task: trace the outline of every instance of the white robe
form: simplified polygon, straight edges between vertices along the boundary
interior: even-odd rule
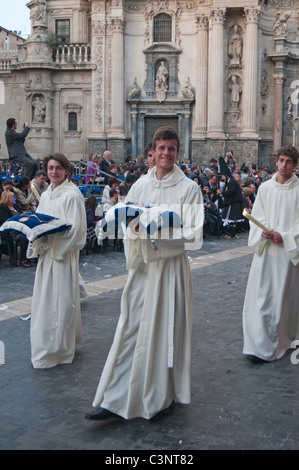
[[[186,243],[186,239],[165,240],[155,239],[156,251],[148,238],[125,239],[125,252],[129,271],[127,284],[124,289],[121,301],[121,312],[114,339],[93,402],[94,407],[101,406],[127,419],[138,417],[149,419],[161,410],[169,406],[173,400],[183,403],[190,403],[190,348],[193,312],[193,295],[190,269],[186,250],[200,248],[202,241],[203,207],[201,193],[197,184],[187,178],[176,165],[166,180],[158,181],[155,177],[155,168],[134,183],[125,201],[145,205],[156,204],[179,205],[186,237],[195,238],[193,245]],[[183,208],[184,204],[196,205],[197,216],[193,226],[187,218],[187,207]]]
[[[33,244],[33,251],[31,257],[39,256],[34,286],[31,316],[31,359],[33,367],[38,369],[54,367],[59,364],[72,363],[75,352],[75,345],[81,341],[81,323],[79,273],[78,263],[79,259],[79,251],[83,248],[86,238],[86,217],[83,197],[78,188],[72,183],[66,180],[52,192],[51,186],[42,195],[37,212],[57,217],[72,224],[71,230],[67,233],[58,233],[38,239]]]
[[[247,355],[253,355],[265,360],[270,361],[281,358],[296,337],[299,315],[299,179],[294,175],[284,184],[278,184],[275,174],[272,179],[262,184],[259,189],[253,208],[252,215],[269,228],[280,233],[283,239],[283,244],[274,244],[269,240],[261,238],[262,230],[250,221],[250,231],[248,243],[255,253],[249,276],[243,311],[243,326],[244,342],[243,353]]]

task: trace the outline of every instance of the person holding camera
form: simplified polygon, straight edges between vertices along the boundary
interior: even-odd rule
[[[5,134],[6,143],[10,160],[14,163],[17,162],[23,167],[23,176],[28,176],[29,180],[32,180],[35,176],[36,172],[38,169],[38,164],[27,152],[24,145],[25,140],[30,130],[27,121],[23,126],[21,133],[16,132],[17,127],[17,123],[15,118],[9,118],[6,123],[7,127]]]

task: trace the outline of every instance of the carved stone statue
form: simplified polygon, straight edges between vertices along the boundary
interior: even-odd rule
[[[189,100],[194,100],[194,94],[192,90],[192,88],[190,83],[190,79],[189,76],[184,87],[182,90],[183,97]]]
[[[239,85],[237,81],[237,78],[234,74],[231,78],[232,83],[229,85],[230,91],[231,89],[230,102],[230,107],[235,109],[238,108],[240,99],[240,94],[242,93],[242,89],[240,85]]]
[[[137,83],[137,79],[136,77],[132,86],[128,95],[129,100],[130,99],[138,97],[140,94],[140,89]]]
[[[40,23],[44,24],[45,23],[46,7],[46,0],[36,0],[34,1],[35,5],[33,16],[33,19],[34,23]]]
[[[169,74],[168,70],[164,63],[164,61],[162,61],[160,66],[158,69],[156,76],[155,85],[156,95],[157,101],[161,102],[165,100],[166,96],[166,93],[168,88],[167,81]]]
[[[279,39],[283,39],[287,37],[287,21],[290,16],[290,12],[286,12],[284,15],[281,13],[277,13],[276,17],[276,21],[273,28],[274,32],[274,38]]]
[[[234,25],[234,32],[230,41],[228,54],[231,58],[230,63],[231,66],[240,66],[240,62],[242,55],[242,39],[239,33],[238,32],[238,25]]]
[[[164,61],[162,61],[160,66],[157,72],[156,79],[156,92],[157,90],[162,91],[167,91],[168,87],[167,84],[168,74],[169,76],[168,70],[164,63]]]
[[[45,121],[46,111],[46,107],[41,98],[37,96],[32,102],[33,112],[33,123],[41,123]]]

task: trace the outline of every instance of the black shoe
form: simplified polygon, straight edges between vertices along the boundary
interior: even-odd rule
[[[265,360],[254,355],[245,355],[246,358],[250,360],[250,361],[255,363],[266,362]]]
[[[170,411],[174,406],[175,402],[173,401],[168,407],[162,410],[155,415],[150,419],[150,421],[154,421],[159,420],[165,417]]]
[[[115,414],[106,409],[100,407],[94,411],[90,413],[87,413],[85,417],[86,419],[95,420],[106,420],[115,417],[119,416]]]

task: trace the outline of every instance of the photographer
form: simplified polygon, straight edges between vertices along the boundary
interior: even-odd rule
[[[9,157],[12,163],[18,162],[23,168],[23,175],[28,176],[31,181],[34,178],[37,170],[38,170],[38,165],[36,161],[28,154],[24,146],[25,140],[30,130],[27,122],[23,124],[22,131],[21,133],[16,132],[17,127],[17,123],[15,118],[9,118],[6,123],[7,127],[5,134],[6,141]]]
[[[225,162],[229,168],[232,173],[233,173],[234,170],[236,165],[236,158],[234,156],[233,151],[230,150],[230,151],[226,153],[225,160]]]

